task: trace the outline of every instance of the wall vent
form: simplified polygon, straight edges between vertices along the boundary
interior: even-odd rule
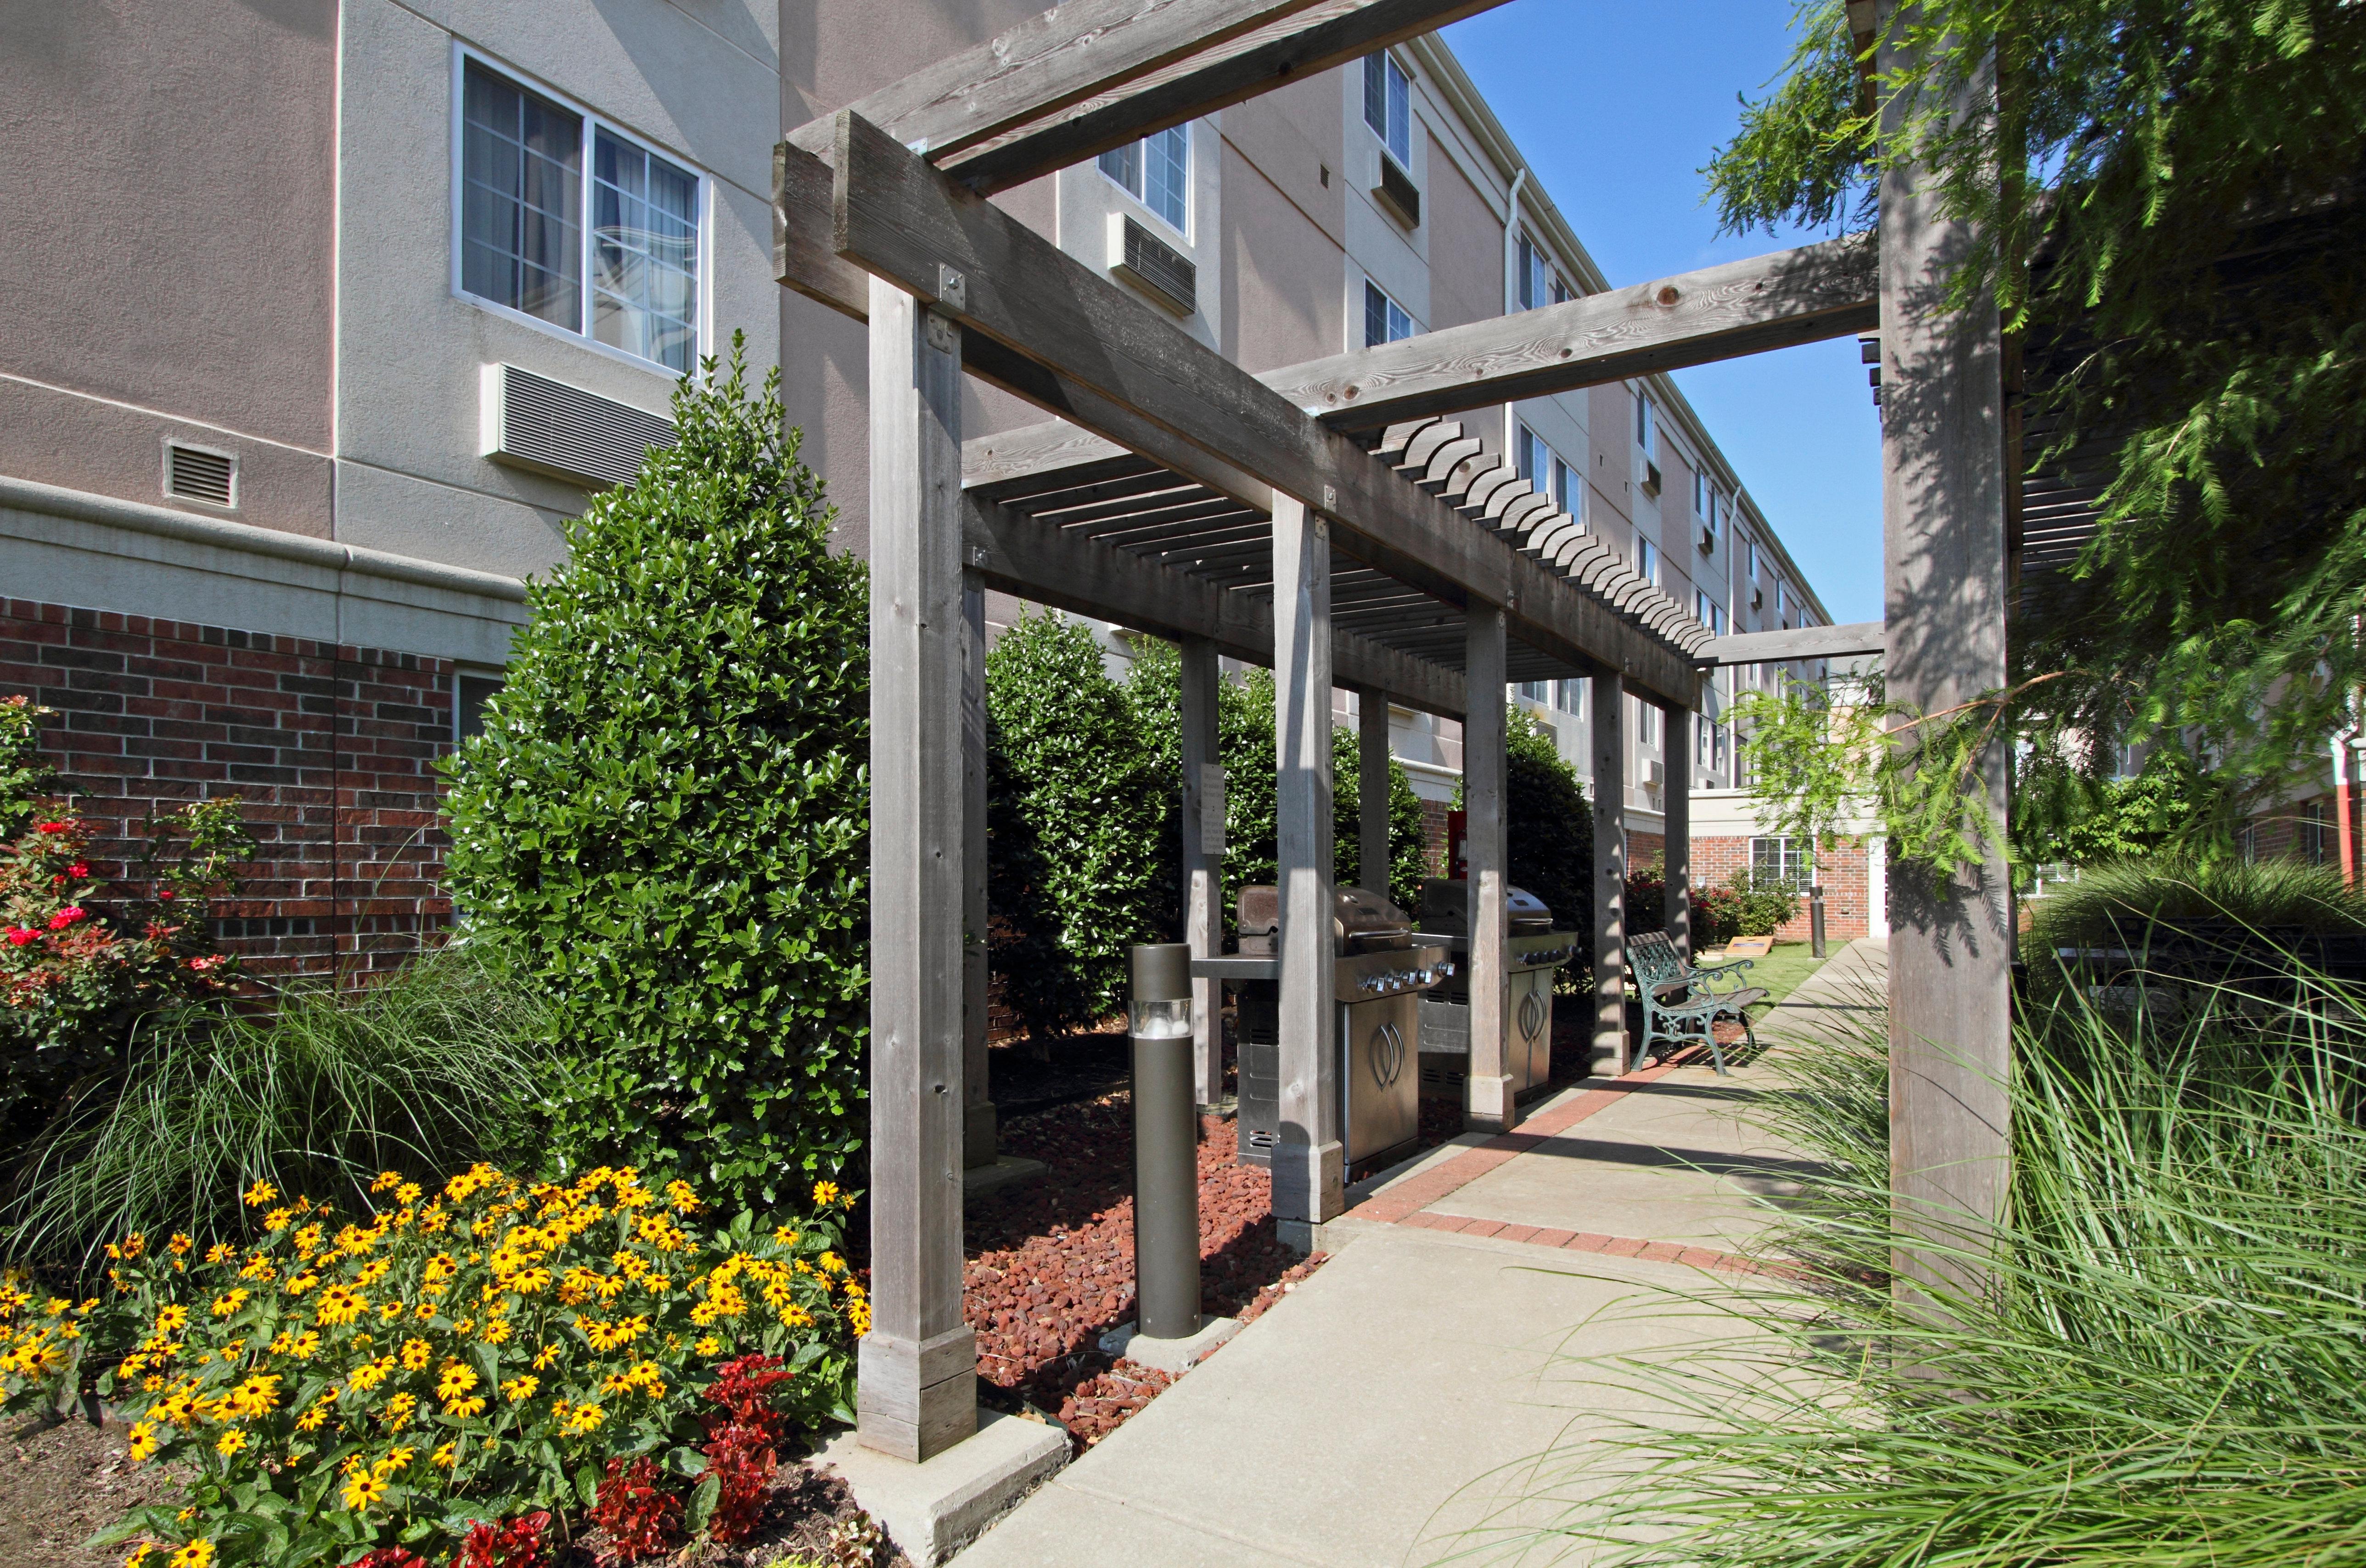
[[[197,447],[168,441],[164,449],[164,488],[169,497],[225,509],[235,508],[237,465],[234,455],[219,450]]]
[[[1196,265],[1184,256],[1152,235],[1144,226],[1121,212],[1110,215],[1109,265],[1113,273],[1175,314],[1188,316],[1196,310]]]
[[[648,449],[673,446],[678,437],[670,420],[506,364],[483,366],[480,417],[482,454],[490,459],[580,484],[604,487],[629,483],[637,476]]]
[[[1408,228],[1418,228],[1421,221],[1421,195],[1412,177],[1386,152],[1376,149],[1373,152],[1375,166],[1371,182],[1371,193],[1380,206]]]

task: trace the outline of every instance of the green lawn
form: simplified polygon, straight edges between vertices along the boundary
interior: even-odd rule
[[[1809,942],[1778,942],[1766,958],[1752,960],[1752,967],[1746,972],[1743,983],[1764,988],[1770,992],[1768,1003],[1779,1002],[1826,961],[1813,958]],[[1829,942],[1828,952],[1837,952],[1845,943]]]

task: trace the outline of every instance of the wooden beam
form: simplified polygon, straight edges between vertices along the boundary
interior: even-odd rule
[[[1947,276],[1979,238],[1908,164],[1887,169],[1880,184],[1883,314],[1881,353],[1887,695],[1915,713],[1944,713],[2007,686],[2006,476],[2002,335],[1997,310],[1946,308]],[[1976,1258],[2005,1204],[2009,1185],[2013,919],[2009,867],[2000,842],[1986,863],[1936,875],[1901,866],[1887,880],[1892,1221],[1900,1236],[1928,1238],[1930,1252],[1902,1243],[1894,1264],[1898,1301],[1910,1306],[1929,1291],[1977,1292],[1984,1289]],[[1977,759],[1977,806],[1999,824],[2007,817],[2007,741],[1999,735]],[[1911,69],[1912,12],[1883,28],[1880,67],[1885,77]],[[1968,118],[1987,113],[1995,87],[1985,69],[1959,89],[1951,111]],[[1895,134],[1901,105],[1885,103],[1885,137]]]
[[[1497,607],[1477,602],[1465,610],[1466,673],[1470,702],[1464,722],[1463,762],[1470,944],[1468,990],[1470,999],[1466,1127],[1500,1133],[1509,1130],[1515,1118],[1515,1087],[1506,1067],[1509,992],[1504,947],[1507,934],[1505,617]]]
[[[1270,600],[1236,591],[1096,542],[1070,537],[1056,526],[1020,515],[972,491],[964,497],[963,557],[985,585],[1038,602],[1116,622],[1173,642],[1205,637],[1225,655],[1271,668],[1276,661],[1275,622]],[[1465,685],[1459,672],[1408,655],[1363,636],[1334,630],[1332,656],[1337,678],[1352,685],[1381,685],[1408,708],[1458,719],[1463,711]]]
[[[1330,638],[1331,549],[1326,521],[1292,497],[1277,497],[1273,524],[1278,645],[1276,669],[1278,889],[1280,900],[1279,1030],[1279,1134],[1271,1157],[1272,1206],[1281,1241],[1302,1253],[1313,1249],[1314,1228],[1344,1211],[1345,1176],[1337,1051],[1332,1015],[1335,982],[1334,847]]]
[[[1329,430],[1016,219],[960,187],[867,122],[841,114],[835,154],[835,251],[872,272],[930,297],[969,329],[1056,373],[1065,406],[1011,382],[1013,389],[1180,473],[1211,458],[1275,490],[1304,496],[1335,520],[1335,540],[1348,555],[1458,607],[1473,596],[1505,607],[1514,638],[1578,667],[1619,666],[1641,688],[1688,704],[1697,681],[1680,652],[1632,628],[1564,579],[1475,528],[1442,500],[1406,482],[1345,436]]]
[[[1874,249],[1861,237],[1845,237],[1469,324],[1265,374],[1265,383],[1337,428],[1366,429],[1542,396],[1873,330],[1879,322]]]
[[[984,583],[975,572],[963,573],[961,646],[963,838],[963,1162],[965,1170],[994,1165],[998,1156],[998,1114],[990,1095],[990,985],[987,806],[989,727],[986,701],[986,629]]]
[[[975,1338],[963,1316],[963,848],[966,832],[962,746],[962,586],[958,499],[962,391],[957,327],[884,281],[870,285],[871,582],[871,904],[870,1193],[873,1321],[859,1348],[857,1432],[861,1444],[918,1463],[975,1430]]]
[[[1222,817],[1216,815],[1214,834],[1209,832],[1211,804],[1220,806],[1223,778],[1219,748],[1219,667],[1217,645],[1202,636],[1184,639],[1179,644],[1178,701],[1184,937],[1195,959],[1220,956],[1222,932]],[[1192,981],[1195,1097],[1199,1105],[1212,1106],[1222,1101],[1222,981],[1197,977]]]
[[[1887,645],[1884,622],[1874,622],[1838,626],[1808,626],[1778,631],[1731,634],[1710,639],[1695,655],[1696,663],[1705,667],[1884,655]]]
[[[848,106],[982,194],[1008,188],[1161,129],[1338,65],[1500,4],[1502,0],[1068,0],[991,40],[939,62]],[[811,153],[826,153],[831,141],[825,118],[791,132],[790,142]]]
[[[1693,953],[1690,810],[1696,742],[1693,728],[1699,722],[1690,711],[1663,707],[1661,714],[1666,762],[1662,793],[1663,841],[1663,928],[1681,958],[1689,962]]]
[[[1594,677],[1591,684],[1592,721],[1590,726],[1593,761],[1594,924],[1592,948],[1595,994],[1593,1049],[1596,1056],[1608,1052],[1614,1072],[1623,1074],[1630,1063],[1626,1027],[1624,890],[1626,883],[1624,683],[1616,673]]]
[[[1392,800],[1390,731],[1390,700],[1387,692],[1365,688],[1358,689],[1358,812],[1360,886],[1386,900],[1391,896],[1391,804]]]

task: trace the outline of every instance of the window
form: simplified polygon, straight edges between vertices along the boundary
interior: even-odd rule
[[[1364,64],[1364,117],[1369,127],[1380,137],[1388,151],[1402,168],[1410,169],[1410,82],[1406,73],[1386,50],[1367,56]]]
[[[2323,865],[2329,859],[2327,828],[2327,802],[2322,800],[2314,800],[2304,803],[2302,809],[2301,849],[2303,858],[2311,864]]]
[[[1696,590],[1696,619],[1714,635],[1723,635],[1725,629],[1725,607],[1705,590]]]
[[[1562,711],[1580,717],[1583,716],[1586,681],[1571,678],[1560,682],[1557,705]]]
[[[1639,743],[1644,745],[1655,745],[1658,742],[1657,722],[1659,711],[1653,704],[1638,700],[1636,703],[1637,716],[1636,734]]]
[[[1408,313],[1375,285],[1367,280],[1365,286],[1365,347],[1369,348],[1410,337],[1414,332],[1414,325]]]
[[[1583,523],[1583,490],[1573,467],[1555,457],[1552,467],[1552,495],[1556,510]]]
[[[1813,885],[1815,873],[1812,840],[1802,836],[1762,836],[1750,839],[1752,879],[1786,883],[1797,890]]]
[[[1655,587],[1659,582],[1659,553],[1650,541],[1639,533],[1636,540],[1635,561],[1638,573]]]
[[[1695,475],[1694,510],[1711,541],[1722,540],[1726,514],[1731,504],[1707,473],[1696,471]]]
[[[1778,575],[1774,582],[1774,599],[1775,610],[1778,616],[1786,613],[1785,584]]]
[[[1190,166],[1189,124],[1160,131],[1129,145],[1102,153],[1098,163],[1102,173],[1179,234],[1188,234],[1189,192]]]
[[[456,743],[466,742],[483,731],[488,705],[506,682],[502,677],[472,675],[463,672],[455,675],[454,699],[454,739]]]
[[[1519,477],[1533,486],[1539,486],[1539,474],[1549,474],[1549,456],[1544,443],[1524,423],[1516,428],[1515,443],[1515,465]]]
[[[1564,302],[1573,297],[1573,292],[1539,246],[1524,231],[1517,240],[1516,296],[1519,308],[1526,309]]]
[[[562,106],[470,60],[465,63],[458,172],[459,291],[686,375],[699,355],[702,181],[698,175],[587,116]]]
[[[1515,428],[1515,471],[1539,493],[1549,496],[1557,510],[1576,519],[1580,518],[1583,498],[1576,470],[1554,454],[1552,450],[1524,423]]]
[[[1726,764],[1729,732],[1728,726],[1705,713],[1696,714],[1696,759],[1698,766],[1713,771],[1722,771]]]
[[[1635,417],[1635,436],[1638,444],[1648,455],[1655,452],[1655,418],[1653,407],[1649,398],[1639,392],[1636,396]]]
[[[1757,545],[1754,540],[1744,535],[1743,543],[1748,579],[1755,584],[1759,579],[1759,561]]]

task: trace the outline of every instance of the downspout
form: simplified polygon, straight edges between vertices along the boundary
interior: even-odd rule
[[[2349,776],[2349,755],[2359,733],[2354,725],[2337,733],[2330,741],[2332,757],[2338,830],[2337,840],[2343,881],[2347,886],[2355,886],[2357,874],[2353,798]]]
[[[1520,196],[1529,172],[1524,164],[1516,171],[1510,186],[1504,244],[1503,314],[1507,317],[1516,309],[1518,297],[1517,261],[1519,238],[1521,233]],[[1507,401],[1504,407],[1503,449],[1509,461],[1517,462],[1516,431],[1512,404]]]

